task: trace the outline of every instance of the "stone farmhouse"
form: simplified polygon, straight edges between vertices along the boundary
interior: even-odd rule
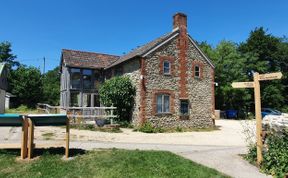
[[[135,104],[131,120],[134,125],[139,125],[149,120],[153,125],[169,128],[208,127],[212,126],[212,114],[214,114],[214,66],[208,58],[200,49],[195,42],[187,32],[187,16],[182,13],[178,13],[173,16],[173,27],[172,31],[122,56],[63,49],[61,57],[61,106],[66,107],[72,106],[91,107],[100,106],[98,91],[100,85],[106,80],[114,76],[129,76],[136,88]]]

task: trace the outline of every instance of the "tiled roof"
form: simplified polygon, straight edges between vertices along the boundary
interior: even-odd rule
[[[120,57],[121,56],[119,56],[97,53],[80,51],[63,49],[62,52],[62,62],[66,65],[72,67],[93,68],[110,68],[135,57],[144,55],[151,50],[172,37],[178,33],[179,33],[179,30],[177,29],[158,38],[146,44],[135,49],[127,54],[124,55]]]
[[[108,66],[112,63],[119,59],[119,56],[104,54],[91,52],[87,52],[74,50],[63,49],[62,52],[62,62],[66,65],[72,67],[91,68],[104,68]]]
[[[171,37],[177,33],[178,33],[178,30],[175,30],[160,37],[146,44],[135,49],[127,54],[122,56],[117,60],[113,63],[106,68],[108,68],[112,67],[121,63],[137,56],[141,56],[148,52],[148,51],[152,49],[163,42]]]

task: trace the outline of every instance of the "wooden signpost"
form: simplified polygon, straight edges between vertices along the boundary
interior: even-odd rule
[[[281,72],[277,72],[275,73],[264,74],[254,73],[254,81],[252,82],[233,82],[232,85],[233,88],[254,88],[255,106],[256,126],[257,149],[257,164],[260,165],[263,159],[262,152],[263,147],[262,134],[262,125],[261,106],[260,86],[260,85],[259,81],[268,80],[282,79],[282,74]]]

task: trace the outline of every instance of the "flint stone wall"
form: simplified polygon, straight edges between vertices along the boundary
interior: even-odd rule
[[[177,48],[177,37],[151,54],[147,56],[145,61],[146,67],[145,71],[147,75],[145,76],[147,81],[146,84],[146,119],[150,121],[154,126],[168,128],[175,128],[179,127],[184,128],[198,127],[197,128],[211,127],[213,124],[211,117],[212,113],[212,84],[213,79],[212,68],[196,48],[189,39],[189,44],[187,56],[187,83],[186,85],[188,93],[189,105],[189,119],[183,120],[180,119],[179,79],[180,81],[179,72],[179,60],[178,55],[179,51]],[[174,112],[170,114],[155,114],[155,90],[168,90],[173,92],[174,98],[174,102],[170,104],[170,109],[173,107]],[[160,60],[161,56],[168,56],[174,58],[174,75],[167,76],[160,73]],[[194,61],[201,63],[203,71],[202,74],[203,75],[202,79],[195,79],[192,75],[192,66]]]

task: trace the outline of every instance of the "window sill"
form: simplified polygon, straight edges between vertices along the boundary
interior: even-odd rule
[[[180,115],[179,118],[181,120],[189,120],[189,115]]]
[[[167,76],[172,76],[172,74],[167,74],[169,73],[165,74],[165,73],[162,75]]]
[[[163,116],[168,115],[168,116],[173,114],[169,112],[170,113],[156,113],[155,116]]]

